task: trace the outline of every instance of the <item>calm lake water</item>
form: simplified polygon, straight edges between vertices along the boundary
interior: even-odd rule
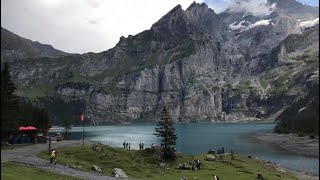
[[[253,141],[249,138],[249,134],[256,132],[270,132],[274,128],[275,124],[271,123],[175,123],[176,132],[178,137],[176,147],[178,151],[187,154],[193,154],[204,153],[211,149],[217,149],[224,147],[225,151],[229,153],[231,148],[237,153],[241,155],[250,155],[268,161],[274,162],[291,169],[301,171],[308,172],[314,175],[319,175],[319,159],[300,156],[266,144]],[[139,149],[139,142],[143,142],[146,147],[150,147],[152,143],[157,144],[161,144],[157,138],[153,133],[155,132],[155,124],[129,124],[127,125],[90,126],[85,128],[85,138],[93,142],[105,144],[116,147],[122,147],[122,142],[127,142],[131,143],[131,149]],[[70,131],[72,139],[80,139],[82,136],[82,127],[73,127]],[[64,128],[57,128],[49,132],[62,132]]]

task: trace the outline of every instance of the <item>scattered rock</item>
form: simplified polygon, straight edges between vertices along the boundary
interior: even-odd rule
[[[112,173],[114,176],[115,177],[127,178],[128,177],[122,169],[118,168],[114,168],[112,172]]]
[[[180,163],[178,166],[178,169],[186,170],[191,168],[184,163]]]
[[[92,165],[91,168],[93,170],[100,172],[102,172],[101,168],[96,165]]]
[[[216,156],[212,155],[207,155],[206,158],[207,161],[215,161],[216,160]]]
[[[283,178],[284,176],[280,174],[276,174],[276,176]]]
[[[186,177],[180,177],[180,179],[178,180],[187,180]]]
[[[102,149],[99,145],[93,144],[92,147],[92,149],[98,152],[101,152],[102,150]]]
[[[248,158],[252,158],[253,157],[249,155]]]
[[[78,168],[79,169],[83,167],[79,165],[78,165],[72,165],[73,168]]]
[[[165,163],[162,162],[158,165],[163,168],[167,166]]]
[[[286,171],[280,168],[276,168],[278,171],[282,172],[286,172]]]

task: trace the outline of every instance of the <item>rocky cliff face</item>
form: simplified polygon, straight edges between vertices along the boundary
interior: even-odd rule
[[[149,29],[135,36],[121,37],[116,47],[101,53],[90,53],[79,55],[72,55],[56,58],[41,58],[11,63],[13,76],[19,85],[19,95],[34,99],[43,106],[52,107],[54,102],[47,99],[62,98],[66,104],[77,99],[84,103],[86,113],[93,124],[102,124],[108,122],[123,122],[156,121],[162,108],[166,104],[171,115],[175,121],[227,121],[273,119],[289,104],[304,96],[308,91],[308,83],[317,86],[315,79],[319,64],[318,48],[319,40],[319,32],[317,22],[318,13],[317,8],[307,7],[299,3],[295,6],[299,11],[289,10],[290,5],[274,6],[267,15],[257,16],[243,12],[236,12],[228,11],[217,14],[205,4],[192,3],[188,9],[184,10],[178,5],[165,15]],[[308,15],[304,16],[304,8],[308,8]],[[296,16],[304,17],[303,21]]]

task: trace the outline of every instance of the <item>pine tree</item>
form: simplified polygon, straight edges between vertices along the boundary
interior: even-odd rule
[[[40,109],[36,107],[37,111],[37,115],[38,113],[37,117],[39,118],[35,119],[35,125],[36,127],[41,129],[43,130],[47,129],[51,127],[49,120],[48,112],[46,111],[44,110],[46,109]]]
[[[71,128],[71,122],[70,117],[64,116],[63,119],[63,126],[65,129],[65,135],[64,133],[65,139],[69,139],[68,129],[69,131]]]
[[[19,126],[20,102],[19,97],[16,95],[14,93],[16,89],[15,85],[11,79],[11,76],[9,70],[9,66],[7,62],[3,64],[5,65],[1,71],[1,142],[3,142],[5,137],[9,135],[11,133],[13,133],[17,131]]]
[[[167,110],[165,106],[161,112],[160,119],[157,124],[157,127],[155,128],[156,132],[154,135],[158,136],[156,137],[161,137],[161,141],[164,147],[162,148],[163,158],[165,159],[172,160],[176,158],[175,151],[174,153],[173,146],[175,146],[177,137],[175,133],[175,129],[173,125],[173,121],[171,119],[170,115]]]

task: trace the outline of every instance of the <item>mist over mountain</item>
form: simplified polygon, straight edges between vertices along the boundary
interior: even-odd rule
[[[266,4],[258,5],[262,10],[254,11],[246,6],[246,1],[239,1],[239,8],[232,7],[218,14],[204,3],[193,3],[184,11],[179,4],[152,25],[150,29],[133,36],[121,37],[115,47],[101,53],[67,54],[46,45],[37,45],[1,28],[1,62],[9,61],[14,79],[18,87],[17,95],[46,107],[54,119],[54,123],[59,124],[62,116],[73,117],[76,123],[79,112],[84,111],[92,124],[151,121],[156,121],[164,104],[175,121],[228,121],[251,120],[274,120],[287,107],[308,95],[313,87],[319,87],[319,8],[304,5],[293,0],[269,0]]]

